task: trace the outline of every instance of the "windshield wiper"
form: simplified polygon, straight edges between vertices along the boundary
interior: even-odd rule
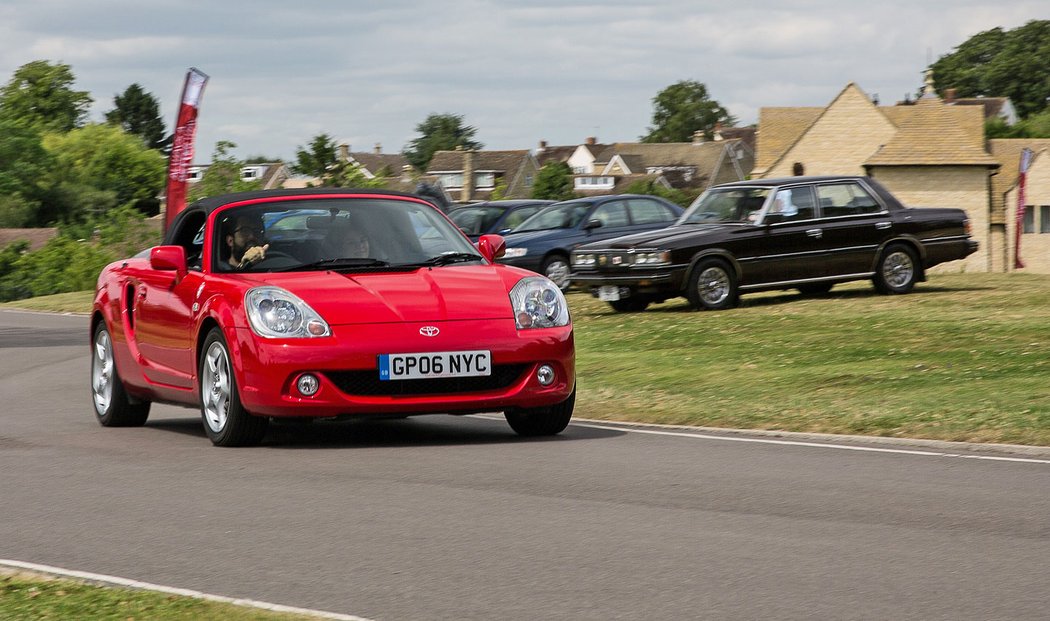
[[[385,267],[390,266],[389,262],[372,258],[347,258],[329,258],[306,264],[283,269],[275,271],[303,271],[327,269],[362,268]]]
[[[482,256],[470,253],[451,252],[445,254],[437,255],[419,263],[405,264],[405,266],[422,267],[430,267],[441,266],[459,262],[476,261],[482,260]]]

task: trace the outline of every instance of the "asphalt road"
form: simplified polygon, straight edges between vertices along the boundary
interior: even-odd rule
[[[158,405],[143,429],[104,429],[94,421],[88,390],[89,341],[86,318],[0,311],[0,557],[233,596],[355,615],[383,621],[457,619],[1045,619],[1050,613],[1050,451],[1018,462],[971,458],[1009,454],[956,448],[952,457],[937,449],[877,444],[883,452],[747,441],[748,436],[667,435],[575,424],[555,439],[519,440],[500,417],[443,417],[276,428],[258,449],[212,448],[195,411]]]

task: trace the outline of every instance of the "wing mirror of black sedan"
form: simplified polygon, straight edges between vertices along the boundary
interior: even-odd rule
[[[584,223],[583,230],[589,231],[603,226],[603,221],[596,219],[592,219]]]

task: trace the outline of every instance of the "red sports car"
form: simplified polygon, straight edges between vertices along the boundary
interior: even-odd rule
[[[503,411],[510,426],[520,435],[556,435],[568,425],[575,402],[574,339],[566,300],[556,285],[535,273],[493,262],[505,249],[501,237],[487,234],[474,245],[439,210],[418,197],[393,192],[338,189],[310,189],[242,193],[204,199],[181,211],[168,231],[163,245],[107,266],[99,276],[91,323],[93,349],[91,376],[93,404],[100,424],[107,426],[144,425],[152,401],[199,407],[207,436],[218,446],[259,444],[271,418],[319,418]]]

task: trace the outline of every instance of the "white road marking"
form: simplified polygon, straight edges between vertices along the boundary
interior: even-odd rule
[[[761,438],[754,438],[712,435],[701,433],[634,428],[625,426],[575,422],[571,424],[580,427],[636,433],[721,441],[768,444],[868,452],[901,454],[917,456],[939,457],[1041,464],[1050,464],[1050,459],[978,455],[909,449],[894,449],[837,444]]]
[[[157,592],[203,600],[261,609],[276,612],[296,614],[340,621],[373,621],[364,617],[295,607],[247,599],[234,598],[204,593],[197,591],[154,584],[118,577],[66,569],[14,560],[0,559],[0,567],[6,567],[66,578],[74,578],[102,584]]]
[[[743,437],[715,435],[701,431],[690,431],[688,427],[670,426],[666,429],[652,429],[661,425],[639,423],[619,422],[604,425],[601,421],[585,419],[573,419],[571,426],[624,432],[719,441],[780,445],[865,452],[900,454],[916,456],[957,458],[964,459],[1026,463],[1046,465],[1050,463],[1050,459],[969,454],[935,450],[897,449],[841,444],[831,442],[814,442],[755,437]],[[850,436],[858,441],[887,442],[895,440],[878,436],[869,438]],[[504,416],[497,414],[478,414],[473,417],[502,421]],[[1014,451],[1050,449],[1043,447],[1011,446]],[[986,448],[979,444],[964,443],[966,446],[977,450]],[[951,443],[930,440],[931,444],[949,444]],[[738,433],[747,433],[749,430],[726,430]],[[776,432],[786,434],[793,432]],[[761,433],[762,429],[754,432]]]

